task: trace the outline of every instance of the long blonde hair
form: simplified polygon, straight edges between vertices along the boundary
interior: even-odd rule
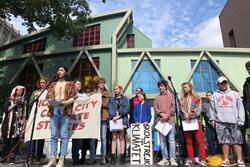
[[[185,85],[188,85],[190,88],[191,89],[189,93],[190,93],[191,96],[195,97],[199,96],[198,95],[195,91],[192,84],[189,82],[185,82],[181,84],[182,88],[183,97],[187,97],[188,95],[188,93],[185,93],[183,89],[184,84]]]

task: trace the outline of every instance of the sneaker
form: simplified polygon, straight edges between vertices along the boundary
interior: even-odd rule
[[[188,159],[185,164],[184,166],[192,166],[193,162],[192,161]]]
[[[40,165],[41,163],[40,159],[33,159],[32,163],[36,165]]]
[[[229,160],[225,160],[219,165],[222,167],[230,167],[230,161]]]
[[[157,165],[162,166],[169,165],[169,161],[165,158],[162,159],[162,160],[157,163]]]
[[[56,166],[57,167],[64,167],[64,158],[59,158],[59,160]]]
[[[171,158],[170,161],[170,165],[173,166],[178,166],[178,165],[175,159]]]
[[[202,162],[201,160],[199,165],[204,167],[208,166],[207,165],[206,161],[202,160]]]
[[[34,162],[33,161],[32,157],[29,157],[28,159],[28,163],[27,161],[28,165],[30,165]]]
[[[242,160],[238,160],[237,163],[237,167],[245,167],[245,162]]]
[[[52,157],[48,163],[47,165],[43,165],[43,167],[52,167],[58,164],[57,163],[57,162],[55,157]]]
[[[100,164],[102,165],[106,164],[106,158],[104,156],[101,160]]]
[[[198,157],[195,157],[194,160],[194,164],[198,164],[199,165],[201,163]]]

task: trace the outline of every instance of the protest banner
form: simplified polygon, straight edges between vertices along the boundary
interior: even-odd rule
[[[153,163],[153,153],[152,136],[152,132],[151,128],[152,128],[150,124],[132,124],[131,127],[131,148],[130,163],[134,165],[152,165]]]
[[[75,100],[72,113],[71,118],[69,122],[69,138],[75,138],[79,139],[84,138],[95,138],[100,139],[100,131],[101,107],[102,103],[101,94],[96,93],[83,100],[79,99]],[[46,90],[39,99],[35,125],[33,137],[34,140],[41,139],[50,139],[51,135],[50,128],[50,117],[47,116],[48,108],[48,100],[45,99],[47,92]],[[26,125],[25,142],[30,140],[30,136],[31,134],[35,108],[35,104],[34,104],[31,111],[29,118]]]

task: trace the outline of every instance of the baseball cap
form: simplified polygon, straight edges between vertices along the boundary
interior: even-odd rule
[[[217,80],[217,84],[219,84],[223,82],[224,81],[228,82],[227,81],[227,78],[223,76],[219,77]]]

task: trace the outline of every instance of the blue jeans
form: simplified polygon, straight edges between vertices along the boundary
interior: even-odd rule
[[[53,156],[57,156],[58,143],[59,133],[60,131],[61,144],[60,157],[64,158],[67,154],[68,144],[69,139],[68,134],[69,121],[69,117],[65,115],[64,116],[63,110],[62,110],[59,108],[54,108],[54,112],[53,116],[50,121],[51,123],[51,155]]]
[[[107,138],[106,139],[107,135],[107,121],[102,121],[101,124],[101,154],[104,159],[106,156],[106,152]]]
[[[95,161],[96,149],[97,139],[90,139],[89,144],[90,142],[90,159],[91,161]]]
[[[79,152],[81,144],[80,139],[72,139],[72,157],[73,161],[78,161],[79,159]]]
[[[176,157],[175,152],[176,152],[175,135],[175,124],[172,124],[173,127],[172,128],[167,135],[168,136],[163,136],[160,132],[160,138],[161,148],[162,156],[167,159],[175,159]],[[169,147],[169,151],[168,149]]]
[[[31,143],[32,141],[31,148],[31,154],[32,158],[37,158],[39,161],[43,155],[44,141],[46,140],[42,139],[39,139],[41,140],[32,140]]]

